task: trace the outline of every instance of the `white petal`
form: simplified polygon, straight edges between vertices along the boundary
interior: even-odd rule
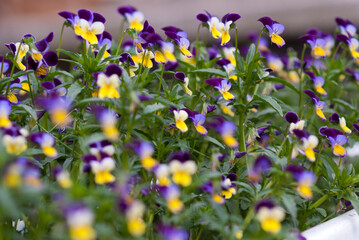
[[[103,33],[105,28],[103,23],[101,22],[94,22],[91,26],[91,31],[96,35],[102,34]]]

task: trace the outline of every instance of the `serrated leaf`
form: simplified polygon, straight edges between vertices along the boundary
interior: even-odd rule
[[[85,87],[80,85],[76,82],[72,84],[71,85],[68,89],[67,92],[67,97],[68,97],[73,100],[75,100],[78,95],[82,90]]]
[[[205,73],[214,75],[219,76],[225,78],[227,77],[227,75],[224,71],[217,69],[210,68],[208,69],[199,69],[189,72],[192,73]]]
[[[147,114],[158,111],[159,110],[161,110],[166,107],[163,104],[159,103],[154,103],[156,104],[147,105],[144,109],[144,114]]]
[[[258,95],[254,95],[253,99],[255,100],[259,100],[263,102],[268,104],[269,105],[276,111],[277,111],[280,116],[283,117],[283,112],[281,107],[276,100],[273,99],[275,98],[265,95],[260,96]]]

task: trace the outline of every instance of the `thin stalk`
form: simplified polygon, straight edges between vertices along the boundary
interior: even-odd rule
[[[256,44],[255,51],[256,54],[258,49],[258,48],[261,36],[263,32],[264,28],[263,27],[259,34]]]
[[[161,72],[159,85],[158,90],[158,96],[160,96],[161,87],[163,78],[163,76],[165,68],[164,64],[162,64],[162,68]]]
[[[325,201],[329,198],[329,194],[328,193],[324,195],[313,204],[309,207],[310,211],[312,209],[314,209],[318,207]]]
[[[302,112],[303,96],[303,72],[304,56],[307,45],[305,43],[301,54],[301,61],[299,75],[300,73],[300,79],[299,90],[300,94],[299,105],[299,110],[298,112],[301,117],[302,117]]]
[[[35,105],[34,102],[34,96],[32,90],[32,86],[30,82],[30,77],[28,72],[27,76],[27,80],[29,87],[30,95],[32,102],[33,105]]]
[[[118,55],[120,50],[123,39],[125,35],[125,31],[123,31],[124,25],[124,20],[121,20],[121,22],[119,32],[118,39],[120,39],[116,52],[116,55]]]
[[[244,111],[240,113],[238,125],[239,144],[239,152],[246,152],[246,147],[245,134],[244,129],[245,115],[245,111]],[[250,166],[250,165],[249,161],[248,163],[247,155],[244,155],[245,160],[247,167],[248,170]]]
[[[201,24],[200,23],[197,30],[196,41],[196,50],[195,61],[197,64],[199,53],[199,36]]]
[[[65,21],[62,26],[60,36],[59,43],[57,51],[57,57],[59,57],[60,53],[59,49],[60,50],[61,49],[63,34],[65,25]]]
[[[3,74],[3,69],[5,57],[3,57],[2,62],[0,73],[0,78],[2,78]]]

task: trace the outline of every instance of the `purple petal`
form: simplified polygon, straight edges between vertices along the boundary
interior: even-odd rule
[[[340,145],[342,146],[343,145],[347,142],[347,137],[344,135],[339,135],[336,137],[336,141],[335,142]]]
[[[93,15],[93,22],[100,22],[105,23],[106,21],[107,20],[103,17],[104,16],[98,13],[94,12]]]
[[[242,17],[238,14],[234,13],[230,13],[226,14],[222,19],[222,22],[225,22],[232,21],[233,23]]]
[[[53,78],[53,83],[54,81],[55,86],[58,86],[62,84],[62,81],[56,78]]]
[[[216,108],[216,106],[212,105],[214,106],[207,106],[207,114],[215,110]]]
[[[46,82],[42,82],[41,85],[43,87],[49,90],[53,89],[54,87],[55,89],[55,86],[52,82],[48,81],[44,81]]]
[[[339,123],[339,119],[340,117],[338,113],[334,113],[329,117],[329,121],[333,123]]]
[[[206,22],[210,19],[209,18],[206,14],[201,13],[196,16],[197,20],[198,20],[204,23],[208,23]]]
[[[297,123],[299,120],[299,118],[297,114],[293,112],[287,112],[284,117],[287,122],[290,123]]]
[[[93,13],[90,11],[86,9],[80,9],[78,12],[78,14],[79,18],[84,19],[89,22],[92,22],[93,18]]]
[[[35,43],[35,45],[38,51],[43,52],[45,52],[49,47],[49,46],[48,42],[44,39],[40,41]]]
[[[352,124],[352,125],[357,132],[359,133],[359,125],[355,123]]]
[[[67,20],[71,19],[70,20],[72,21],[74,14],[68,11],[61,11],[63,12],[59,12],[58,15],[66,19]]]
[[[191,160],[191,156],[189,152],[184,152],[178,151],[180,152],[176,152],[171,155],[169,160],[171,161],[176,160],[181,161],[179,162],[184,162],[190,160]]]
[[[314,73],[309,71],[305,71],[306,74],[312,79],[316,78],[315,77]]]
[[[124,16],[126,12],[127,13],[132,13],[137,10],[135,9],[137,8],[135,8],[131,6],[122,6],[124,7],[119,7],[117,10],[120,14]]]
[[[44,39],[48,42],[51,42],[52,41],[54,36],[53,32],[52,32]]]
[[[215,87],[220,85],[222,80],[225,80],[222,78],[213,78],[209,79],[206,79],[205,82],[210,85],[215,86]]]
[[[222,59],[217,60],[216,64],[217,64],[222,67],[227,65],[231,62],[229,60],[225,58],[220,58]]]
[[[122,71],[120,67],[116,64],[111,64],[107,66],[106,69],[105,73],[108,77],[114,74],[116,74],[120,77],[122,75]]]
[[[246,152],[236,152],[235,155],[236,158],[240,158],[246,155],[248,153]]]
[[[186,76],[185,75],[183,72],[176,72],[174,75],[175,78],[179,80],[184,81]]]
[[[271,209],[275,207],[275,206],[271,200],[269,199],[265,199],[260,201],[256,204],[255,208],[256,212],[258,212],[260,208],[265,207]]]
[[[342,42],[346,44],[347,45],[348,45],[349,39],[348,37],[342,34],[337,34],[336,37],[337,40]]]
[[[46,52],[43,57],[46,62],[47,65],[49,66],[53,66],[57,65],[58,61],[58,58],[56,53],[51,51],[47,52]]]
[[[273,21],[270,17],[264,16],[266,17],[263,17],[257,20],[259,21],[265,26],[267,25],[271,27],[273,25]]]

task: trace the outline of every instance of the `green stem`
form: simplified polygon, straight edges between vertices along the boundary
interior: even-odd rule
[[[324,195],[313,204],[309,207],[310,211],[312,209],[314,209],[320,206],[323,202],[329,198],[329,194],[328,193]]]
[[[307,46],[305,43],[301,54],[301,62],[299,74],[300,74],[300,79],[299,90],[300,94],[299,105],[299,109],[298,113],[302,118],[302,112],[303,96],[303,69],[304,59],[305,51]]]
[[[125,31],[123,31],[124,24],[124,20],[121,20],[120,28],[119,33],[118,39],[120,39],[116,52],[116,55],[118,55],[120,50],[123,39],[125,35]]]
[[[158,90],[158,96],[160,96],[161,87],[163,78],[164,70],[165,70],[165,66],[166,65],[162,64],[162,68],[161,72],[159,85]]]
[[[238,125],[239,144],[239,152],[246,152],[246,147],[245,134],[244,129],[245,115],[245,111],[244,111],[240,113]],[[248,170],[250,165],[247,158],[247,155],[244,156],[247,167]]]
[[[199,53],[199,36],[201,24],[200,23],[197,30],[196,41],[196,50],[195,61],[197,64]]]
[[[32,102],[32,103],[35,107],[34,99],[34,95],[32,91],[32,86],[30,82],[30,77],[28,72],[27,76],[27,80],[29,87],[30,95]]]
[[[341,167],[342,159],[344,158],[340,158],[338,166],[339,169]]]
[[[3,74],[3,69],[5,57],[3,57],[2,62],[0,73],[0,78],[2,78]]]
[[[60,53],[59,49],[60,50],[61,49],[63,34],[65,25],[65,21],[62,26],[60,36],[59,43],[57,51],[57,57],[59,57]]]
[[[258,49],[258,48],[261,36],[263,32],[264,28],[263,27],[259,34],[256,44],[255,51],[256,54]]]

